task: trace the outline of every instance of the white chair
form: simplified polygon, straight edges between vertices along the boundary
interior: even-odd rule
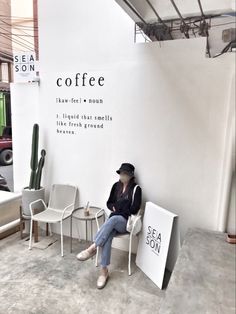
[[[30,236],[29,249],[33,248],[32,247],[32,237],[33,221],[49,223],[49,227],[51,223],[60,223],[61,239],[61,256],[63,256],[63,221],[71,216],[74,209],[77,191],[77,187],[69,185],[58,184],[54,184],[51,189],[48,208],[45,203],[42,199],[40,199],[30,203],[31,219],[30,232]],[[34,214],[34,210],[39,202],[43,203],[44,209],[41,213]]]
[[[133,226],[131,232],[128,232],[124,234],[118,234],[113,238],[125,238],[129,240],[129,244],[128,261],[128,271],[129,277],[131,274],[131,262],[132,244],[132,240],[134,236],[139,236],[133,234],[133,231],[137,222],[142,218],[141,212],[141,208],[135,216],[137,218],[135,218]],[[98,230],[100,229],[99,220],[98,221],[98,216],[103,210],[105,215],[106,215],[106,211],[103,209],[102,209],[98,211],[95,216]],[[99,251],[99,247],[97,247],[97,250],[95,264],[97,268],[98,265],[98,259]]]

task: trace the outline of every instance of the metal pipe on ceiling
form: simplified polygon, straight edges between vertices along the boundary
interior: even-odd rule
[[[152,1],[147,0],[146,1],[151,8],[154,13],[156,16],[159,22],[163,24],[163,25],[167,27],[167,26],[164,22],[159,15],[151,2]]]
[[[209,25],[206,21],[205,15],[202,7],[201,0],[198,0],[198,4],[200,9],[203,22],[201,23],[200,21],[200,29],[199,34],[202,36],[204,36],[204,34],[207,38],[207,42],[206,49],[207,47],[207,52],[210,58],[211,58],[211,55],[209,41],[209,35],[208,28],[209,30]]]
[[[189,38],[189,33],[188,35],[189,27],[186,23],[179,10],[177,6],[174,1],[175,0],[170,0],[170,1],[175,9],[177,13],[178,14],[181,21],[183,25],[182,29],[181,31],[185,34],[186,38]]]
[[[205,20],[205,14],[204,14],[201,2],[201,0],[198,0],[199,7],[201,12],[201,14],[204,20]]]
[[[123,1],[135,15],[146,25],[148,24],[146,22],[143,18],[138,12],[130,3],[129,1],[125,0],[123,0]]]
[[[158,41],[159,39],[168,34],[171,39],[173,39],[171,35],[170,27],[163,21],[157,12],[155,8],[151,2],[150,0],[146,0],[146,2],[150,7],[156,16],[159,24],[160,22],[163,26],[161,30],[160,28],[159,31],[156,25],[156,28],[155,37]]]
[[[170,0],[170,1],[175,9],[177,13],[179,16],[179,17],[184,25],[185,24],[186,24],[183,17],[182,16],[177,6],[174,1],[175,0]]]

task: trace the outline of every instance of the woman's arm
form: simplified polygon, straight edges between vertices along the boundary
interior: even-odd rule
[[[139,210],[141,205],[142,197],[142,190],[140,186],[139,185],[136,189],[134,197],[134,199],[133,203],[130,208],[130,214],[136,215]]]
[[[114,211],[116,199],[116,187],[117,183],[115,183],[112,187],[109,198],[108,197],[107,205],[108,209],[111,209],[109,210]]]

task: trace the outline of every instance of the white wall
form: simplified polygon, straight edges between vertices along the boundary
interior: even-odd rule
[[[135,164],[139,181],[143,189],[143,201],[152,201],[180,215],[181,233],[185,235],[186,229],[193,226],[217,230],[218,200],[220,191],[221,167],[224,154],[224,129],[226,129],[229,87],[234,59],[230,54],[214,59],[204,58],[205,39],[182,40],[165,42],[160,47],[158,43],[133,45],[133,24],[117,4],[108,0],[65,1],[41,0],[39,4],[40,58],[40,74],[39,101],[36,105],[39,114],[36,118],[34,110],[24,111],[28,121],[39,120],[41,141],[48,152],[44,172],[44,185],[48,188],[54,182],[67,182],[78,185],[80,193],[80,204],[84,205],[88,201],[99,206],[105,206],[111,185],[117,178],[115,171],[121,163],[127,161]],[[55,116],[64,112],[75,113],[108,114],[114,119],[102,130],[82,130],[75,135],[56,134]],[[30,142],[19,136],[18,131],[30,133],[29,123],[21,123],[15,112],[13,124],[14,136],[14,178],[16,191],[28,183],[28,165],[21,159],[29,159]],[[68,77],[84,71],[96,75],[104,75],[106,84],[102,88],[70,87],[57,88],[55,81],[58,76]],[[103,98],[104,104],[59,104],[54,101],[56,97],[72,98],[86,97]],[[23,97],[27,92],[27,87],[20,88],[19,85],[13,85],[13,113],[23,103],[27,106]],[[25,149],[19,152],[23,144]]]
[[[13,153],[13,157],[14,161],[13,165],[14,185],[14,191],[21,191],[23,187],[29,186],[30,174],[31,143],[33,123],[38,123],[39,119],[38,107],[39,99],[39,93],[38,84],[36,83],[25,84],[21,83],[11,83],[11,95],[12,117]]]

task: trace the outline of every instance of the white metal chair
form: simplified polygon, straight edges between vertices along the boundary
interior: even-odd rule
[[[133,234],[133,231],[137,222],[142,218],[141,212],[141,208],[135,216],[137,218],[135,218],[133,226],[131,232],[128,232],[124,234],[118,234],[113,238],[125,238],[129,239],[129,244],[128,261],[128,271],[129,277],[131,274],[131,262],[132,244],[132,240],[134,236],[139,236]],[[99,210],[95,215],[98,231],[100,228],[98,217],[98,216],[102,210],[106,216],[106,211],[103,209]],[[99,251],[99,247],[97,247],[97,250],[95,264],[97,268],[98,265],[98,259]]]
[[[30,236],[29,249],[33,248],[32,247],[32,237],[33,221],[43,222],[51,224],[52,223],[60,223],[61,241],[61,256],[63,256],[63,221],[71,216],[75,206],[76,195],[77,191],[77,187],[69,185],[58,184],[54,184],[51,189],[48,208],[45,203],[42,199],[40,199],[30,203],[31,219],[30,232]],[[44,205],[44,210],[38,214],[34,214],[34,209],[37,208],[37,203],[41,203],[40,202]]]

